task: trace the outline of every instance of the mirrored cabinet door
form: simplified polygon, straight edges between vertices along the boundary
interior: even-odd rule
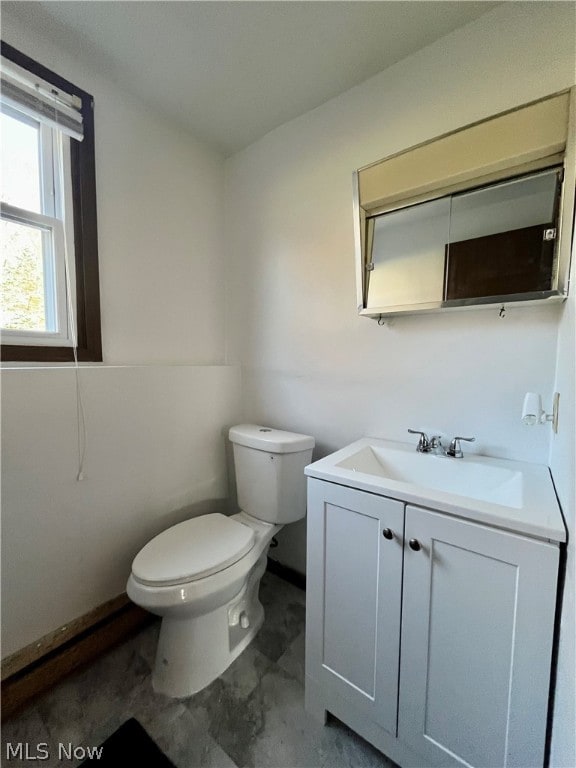
[[[475,303],[542,296],[555,290],[555,263],[557,222],[563,169],[556,167],[539,172],[367,218],[366,224],[368,299],[368,308],[389,309],[457,306]]]
[[[425,303],[442,301],[443,295],[445,251],[450,231],[450,197],[436,200],[406,208],[376,217],[373,221],[372,271],[369,276],[369,288],[368,297],[370,306],[388,306]]]
[[[558,171],[555,169],[454,196],[451,200],[449,241],[446,248],[446,274],[444,300],[453,300],[536,292],[552,290],[556,231],[557,205],[560,187]]]

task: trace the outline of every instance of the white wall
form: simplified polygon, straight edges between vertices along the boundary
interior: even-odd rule
[[[242,362],[245,419],[315,435],[318,457],[368,433],[406,441],[408,426],[449,435],[474,434],[478,441],[467,449],[519,460],[549,463],[551,427],[526,428],[519,421],[524,392],[539,391],[549,406],[555,386],[558,333],[562,322],[561,343],[571,371],[573,353],[563,348],[571,342],[574,310],[567,307],[508,308],[503,320],[496,310],[480,310],[398,319],[385,328],[356,315],[351,177],[354,169],[445,132],[568,87],[575,83],[574,5],[565,3],[505,3],[479,20],[455,32],[350,91],[274,131],[227,162],[228,360]],[[575,761],[570,706],[574,696],[572,638],[565,640],[559,663],[558,709],[553,744],[554,765],[573,768]],[[305,566],[305,525],[299,523],[284,530],[273,556],[302,572]],[[561,427],[567,441],[574,441],[573,405],[574,389],[567,373],[558,378],[562,404]],[[566,490],[574,476],[565,470],[559,480],[564,486],[569,519],[573,521],[573,495]]]
[[[68,368],[23,369],[3,371],[2,597],[3,629],[3,657],[124,591],[134,555],[154,534],[193,515],[227,508],[228,487],[225,454],[225,428],[237,422],[239,407],[239,369],[231,366],[154,366],[81,368],[80,373],[86,416],[87,445],[83,480],[77,483],[78,459],[74,369]]]
[[[150,536],[186,515],[205,511],[227,496],[226,467],[222,429],[239,418],[239,369],[225,365],[222,223],[224,164],[219,156],[142,106],[82,61],[71,59],[60,45],[49,42],[42,30],[27,29],[2,9],[2,39],[93,94],[95,101],[96,160],[101,299],[104,365],[81,367],[80,376],[87,419],[86,480],[77,483],[76,397],[73,371],[66,367],[2,371],[3,451],[2,475],[3,551],[3,657],[124,591],[132,557]]]

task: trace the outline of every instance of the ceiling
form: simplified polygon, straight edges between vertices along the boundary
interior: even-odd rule
[[[153,2],[53,1],[37,2],[2,2],[2,9],[101,72],[188,131],[228,156],[238,151],[281,124],[312,109],[494,8],[498,2],[381,1],[363,2],[341,0],[262,2],[213,0],[207,3],[199,0]]]

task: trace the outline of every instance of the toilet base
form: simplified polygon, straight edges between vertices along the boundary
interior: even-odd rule
[[[220,676],[250,643],[258,632],[264,620],[264,610],[258,598],[259,583],[266,568],[266,554],[264,554],[253,568],[244,587],[232,600],[208,613],[190,618],[173,618],[166,615],[162,621],[152,681],[154,691],[174,698],[186,698],[200,691]]]

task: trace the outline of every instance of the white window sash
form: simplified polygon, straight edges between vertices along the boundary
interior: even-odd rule
[[[0,205],[2,218],[13,221],[31,225],[39,228],[52,229],[59,220],[54,217],[24,209],[14,205],[2,202]]]
[[[3,344],[63,346],[71,346],[72,342],[68,312],[65,250],[64,238],[65,236],[63,223],[60,219],[30,211],[2,202],[0,210],[2,219],[37,228],[43,232],[44,282],[45,311],[48,324],[56,327],[56,331],[29,331],[18,329],[1,328]]]
[[[40,144],[40,167],[41,185],[42,209],[44,214],[58,218],[62,218],[62,213],[59,209],[56,197],[57,187],[56,179],[54,178],[57,159],[56,149],[54,145],[54,131],[45,124],[40,124],[40,132],[39,136]]]
[[[73,346],[75,337],[75,307],[76,301],[73,218],[71,214],[73,207],[71,183],[70,142],[58,131],[32,117],[24,115],[18,110],[1,104],[3,111],[21,122],[38,125],[39,131],[40,183],[42,214],[6,203],[0,203],[1,218],[37,228],[42,231],[44,265],[44,303],[47,328],[52,330],[36,331],[1,328],[2,342],[6,344],[40,346]]]

